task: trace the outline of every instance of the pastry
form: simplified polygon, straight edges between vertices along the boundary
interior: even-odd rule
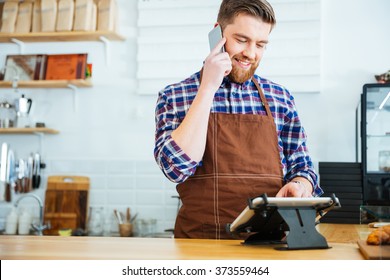
[[[376,78],[377,82],[381,84],[390,83],[390,70],[387,72],[379,75],[375,75],[375,80]]]
[[[389,244],[390,246],[390,225],[388,225],[375,229],[377,230],[372,231],[367,238],[367,239],[366,243],[369,245],[382,245]]]

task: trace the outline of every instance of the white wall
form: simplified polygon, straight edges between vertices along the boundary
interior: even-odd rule
[[[297,95],[296,98],[301,118],[309,135],[309,147],[315,161],[355,161],[355,111],[360,99],[363,84],[370,83],[375,83],[374,74],[383,73],[390,69],[390,38],[389,33],[390,19],[388,15],[390,8],[390,1],[382,0],[322,0],[322,80],[321,93],[316,95]]]
[[[46,136],[42,139],[42,155],[48,166],[44,171],[46,176],[54,174],[85,175],[91,178],[90,204],[94,206],[104,206],[109,215],[113,208],[123,209],[129,206],[143,218],[158,218],[158,231],[173,227],[177,201],[170,196],[175,194],[175,186],[162,176],[153,160],[155,96],[138,96],[136,90],[136,76],[137,0],[118,0],[120,7],[120,34],[128,38],[125,42],[112,42],[109,52],[109,65],[105,61],[103,44],[97,42],[79,43],[43,43],[27,44],[25,53],[57,53],[88,52],[90,60],[94,65],[93,81],[94,87],[90,89],[80,89],[74,97],[70,89],[28,89],[22,90],[34,101],[33,116],[35,121],[44,121],[46,125],[60,131],[60,135]],[[295,96],[300,115],[309,137],[309,147],[314,161],[355,161],[355,110],[359,100],[363,84],[375,82],[373,75],[390,70],[390,39],[388,28],[390,24],[390,0],[322,0],[322,84],[320,94],[299,94]],[[29,152],[40,150],[40,138],[36,136],[16,136],[0,135],[0,142],[9,142],[19,157],[26,157]],[[4,65],[5,55],[19,52],[14,44],[0,44],[0,65]],[[16,97],[10,89],[0,89],[0,99]],[[9,211],[9,203],[0,205],[0,223]],[[43,196],[44,192],[42,187],[38,193]]]

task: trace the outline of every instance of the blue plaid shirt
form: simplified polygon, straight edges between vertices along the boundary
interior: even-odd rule
[[[180,183],[184,181],[195,173],[197,167],[202,162],[195,162],[179,147],[171,137],[171,134],[182,122],[196,95],[200,84],[200,72],[197,72],[182,82],[168,86],[159,93],[156,109],[156,127],[154,155],[157,163],[167,178],[174,182]],[[299,118],[295,106],[294,99],[287,89],[270,81],[254,75],[264,93],[275,121],[277,130],[280,159],[283,167],[284,180],[287,182],[298,176],[307,178],[314,187],[313,195],[318,196],[324,192],[318,185],[318,177],[314,169],[306,144],[306,135]],[[233,83],[226,76],[214,97],[211,112],[216,113],[243,114],[253,114],[266,115],[265,109],[262,105],[258,91],[253,81],[249,80],[242,84]]]

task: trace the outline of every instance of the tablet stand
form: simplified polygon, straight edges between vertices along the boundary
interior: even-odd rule
[[[241,231],[252,232],[256,232],[247,238],[243,243],[247,245],[270,244],[287,244],[287,247],[281,247],[275,249],[325,249],[330,248],[327,243],[326,239],[316,230],[316,215],[321,213],[321,209],[311,206],[275,206],[268,203],[267,195],[263,193],[262,197],[265,203],[254,207],[251,198],[248,202],[249,208],[254,211],[254,215],[246,224],[241,227]],[[284,234],[288,231],[287,235]]]
[[[278,211],[290,229],[286,239],[287,241],[288,249],[325,249],[329,248],[326,239],[317,231],[315,227],[316,209],[308,207],[304,207],[290,208],[279,207]]]

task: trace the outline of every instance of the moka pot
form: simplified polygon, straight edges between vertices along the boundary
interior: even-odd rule
[[[22,94],[21,98],[16,99],[15,101],[15,105],[14,105],[17,115],[17,127],[30,127],[30,122],[29,115],[32,105],[32,101],[30,98],[26,98],[24,94]]]

